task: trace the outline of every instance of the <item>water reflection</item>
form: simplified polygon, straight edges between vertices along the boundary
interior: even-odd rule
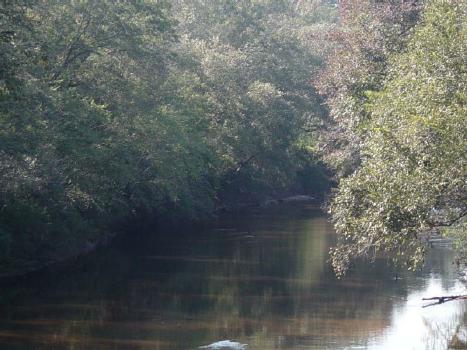
[[[461,333],[466,320],[464,302],[459,300],[423,310],[421,298],[425,296],[464,293],[464,287],[456,281],[450,251],[434,250],[425,269],[417,274],[399,273],[400,279],[394,280],[395,271],[383,260],[373,265],[360,264],[345,280],[336,280],[327,262],[327,249],[335,238],[327,221],[318,210],[304,206],[281,207],[272,210],[224,217],[203,230],[180,232],[160,238],[134,237],[83,261],[66,272],[44,274],[19,286],[22,294],[0,308],[0,348],[5,349],[133,349],[188,350],[223,339],[231,339],[249,344],[249,349],[258,350],[281,349],[446,349],[456,333]]]

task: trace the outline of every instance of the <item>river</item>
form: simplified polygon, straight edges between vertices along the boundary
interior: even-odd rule
[[[143,236],[136,233],[65,268],[41,273],[17,282],[15,288],[2,287],[0,298],[0,348],[5,350],[28,349],[99,349],[188,350],[225,339],[248,344],[248,350],[348,349],[397,350],[446,349],[456,336],[462,338],[467,318],[465,302],[461,300],[424,308],[421,297],[466,293],[465,286],[457,281],[452,252],[441,248],[431,250],[424,268],[416,273],[396,270],[383,260],[378,260],[373,264],[359,263],[346,278],[339,280],[335,278],[327,261],[329,247],[335,240],[335,235],[326,217],[312,205],[299,204],[225,215],[201,228],[194,227],[158,235]]]

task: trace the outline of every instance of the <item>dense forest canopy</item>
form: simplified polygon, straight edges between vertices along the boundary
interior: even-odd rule
[[[460,250],[465,235],[466,33],[466,3],[459,0],[396,1],[356,0],[240,0],[51,1],[7,0],[0,3],[0,263],[4,266],[34,266],[66,257],[105,239],[124,223],[150,219],[199,218],[209,214],[217,207],[245,200],[257,200],[293,192],[322,195],[334,181],[338,186],[331,199],[331,215],[341,240],[331,254],[336,273],[344,274],[354,256],[373,256],[381,250],[414,266],[422,259],[424,247],[420,234],[430,228],[446,226],[457,239]]]
[[[0,182],[0,258],[5,264],[42,263],[69,255],[85,246],[92,246],[125,221],[147,218],[198,218],[212,212],[215,207],[247,196],[255,199],[290,191],[322,192],[327,186],[324,168],[312,150],[313,144],[308,128],[317,123],[324,109],[310,78],[321,68],[327,48],[307,39],[313,35],[321,37],[327,25],[335,20],[335,6],[320,2],[266,1],[31,1],[2,1],[0,12]]]

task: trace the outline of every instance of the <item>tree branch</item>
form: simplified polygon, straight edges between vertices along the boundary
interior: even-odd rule
[[[460,300],[467,299],[467,295],[456,295],[454,296],[443,296],[426,298],[422,298],[422,300],[426,301],[433,300],[437,300],[437,301],[423,306],[423,308],[431,306],[436,305],[442,304],[446,302],[456,300]]]

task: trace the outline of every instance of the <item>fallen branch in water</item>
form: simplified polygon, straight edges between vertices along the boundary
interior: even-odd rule
[[[432,300],[437,300],[436,302],[428,304],[423,306],[423,308],[430,306],[441,304],[446,302],[456,300],[463,299],[467,299],[467,295],[455,295],[453,296],[444,296],[427,298],[423,298],[421,299],[425,301]]]

